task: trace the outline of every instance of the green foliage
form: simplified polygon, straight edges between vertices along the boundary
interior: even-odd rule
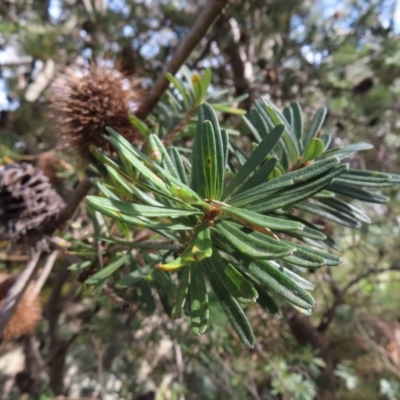
[[[128,226],[151,230],[156,238],[164,237],[177,245],[177,251],[163,250],[154,240],[153,252],[149,253],[141,278],[145,281],[154,279],[166,312],[180,318],[183,307],[190,316],[192,333],[199,334],[205,332],[208,326],[209,310],[206,279],[216,295],[240,339],[248,346],[254,346],[254,335],[242,308],[260,298],[260,303],[274,314],[278,313],[278,305],[282,299],[308,316],[316,302],[308,292],[314,286],[299,275],[303,268],[331,267],[341,264],[341,257],[319,249],[326,246],[336,248],[333,239],[326,236],[321,227],[306,219],[309,214],[355,228],[368,220],[364,213],[344,200],[351,198],[374,203],[386,203],[388,198],[361,187],[381,188],[397,184],[399,177],[388,174],[350,169],[341,160],[370,146],[363,143],[350,145],[340,148],[329,148],[330,138],[320,132],[326,113],[325,109],[318,110],[307,131],[303,129],[303,118],[299,104],[295,102],[281,112],[268,100],[263,98],[257,101],[245,119],[247,125],[259,143],[242,163],[225,130],[221,127],[213,107],[205,102],[198,107],[196,130],[190,163],[176,147],[166,148],[160,139],[152,133],[148,135],[147,153],[133,146],[110,127],[107,138],[116,150],[117,158],[98,149],[94,153],[108,172],[108,179],[99,188],[104,197],[88,196],[87,202],[90,207],[126,226],[121,232],[129,232]],[[89,279],[86,284],[102,282],[117,271],[125,262],[126,256],[122,256]],[[205,84],[210,80],[208,70],[204,77],[194,79],[194,106],[205,93]],[[168,77],[182,96],[184,102],[189,102],[180,79]],[[177,288],[170,273],[181,269],[185,270],[177,275]],[[108,238],[110,242],[120,243],[120,238]],[[272,168],[281,171],[278,175],[269,173]],[[127,275],[122,280],[126,288]],[[141,281],[133,279],[132,285]]]

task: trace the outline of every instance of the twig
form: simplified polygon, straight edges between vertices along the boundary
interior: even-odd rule
[[[167,147],[172,144],[175,138],[182,130],[190,120],[197,110],[197,107],[194,107],[186,113],[186,114],[182,119],[173,129],[165,138],[163,141],[164,145]]]
[[[333,319],[336,309],[339,305],[343,303],[343,299],[344,295],[348,292],[350,288],[357,284],[364,279],[371,275],[375,274],[379,274],[391,271],[400,271],[400,266],[395,264],[390,267],[384,268],[370,268],[364,273],[359,275],[354,278],[346,285],[342,289],[338,289],[335,283],[331,282],[331,287],[335,288],[333,292],[334,296],[334,300],[331,306],[325,311],[317,328],[318,333],[324,333],[328,328]]]
[[[49,373],[49,369],[41,355],[36,345],[35,340],[33,336],[29,336],[28,340],[29,340],[28,344],[30,348],[30,350],[35,361],[40,370],[45,371],[48,375]]]
[[[57,222],[58,226],[61,226],[69,220],[74,214],[76,210],[81,202],[85,197],[89,191],[91,187],[91,183],[87,177],[84,177],[79,183],[75,189],[68,204],[64,209],[61,214]]]
[[[49,275],[60,252],[59,250],[54,250],[47,259],[44,267],[36,283],[35,288],[35,293],[39,294]]]
[[[28,255],[9,255],[4,253],[0,253],[0,261],[11,262],[21,262],[30,260]]]
[[[132,308],[132,304],[128,302],[112,290],[108,285],[104,285],[102,289],[103,293],[119,306],[123,309],[127,311],[136,312],[136,308],[135,310],[133,306]]]
[[[0,337],[2,336],[3,332],[14,312],[21,298],[25,292],[29,284],[33,278],[38,268],[38,262],[40,258],[41,252],[37,251],[27,265],[24,270],[20,275],[15,283],[12,287],[8,292],[5,302],[0,312]]]
[[[103,365],[103,361],[104,351],[101,346],[99,338],[92,336],[92,340],[95,350],[97,357],[97,363],[98,381],[100,388],[100,395],[102,400],[106,399],[105,398],[104,380]]]
[[[391,354],[384,348],[375,342],[368,334],[360,322],[357,322],[356,325],[363,338],[370,344],[372,348],[378,352],[381,355],[384,362],[387,368],[398,378],[400,378],[400,373],[396,367],[390,363],[389,359],[391,358]]]
[[[189,56],[192,51],[196,47],[220,14],[229,0],[209,0],[197,19],[188,35],[181,43],[178,47],[163,71],[155,83],[145,102],[140,106],[136,114],[137,118],[144,119],[148,115],[160,99],[167,88],[168,88],[169,82],[165,75],[168,72],[172,74],[176,73]]]
[[[185,370],[181,348],[179,344],[175,339],[173,343],[175,354],[176,362],[178,377],[178,382],[183,385],[184,379],[184,370]],[[179,399],[180,400],[185,400],[185,398],[184,394],[180,394]]]

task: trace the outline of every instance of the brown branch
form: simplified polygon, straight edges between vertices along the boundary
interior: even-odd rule
[[[227,45],[222,48],[226,55],[232,71],[233,77],[233,81],[237,97],[244,94],[249,94],[248,98],[244,100],[243,105],[246,109],[251,109],[252,104],[250,83],[246,76],[246,69],[247,57],[240,43],[238,28],[236,21],[223,17],[221,17],[219,21],[219,31],[225,32],[230,29],[232,38]],[[222,38],[223,34],[218,36]]]
[[[229,0],[209,0],[197,19],[188,35],[180,44],[160,76],[155,83],[145,102],[140,106],[136,114],[139,119],[145,119],[160,99],[167,88],[168,88],[169,82],[165,75],[168,72],[172,74],[176,73],[189,56],[192,51],[196,47],[220,14]]]
[[[87,177],[84,177],[79,183],[75,189],[68,204],[64,209],[61,214],[57,222],[59,227],[64,224],[73,216],[81,201],[85,198],[91,187],[91,183]]]
[[[43,269],[36,283],[35,287],[35,291],[38,295],[39,294],[49,275],[60,252],[59,250],[54,250],[47,259]]]
[[[190,120],[197,110],[197,107],[194,107],[186,113],[186,114],[182,119],[174,128],[165,138],[163,141],[164,145],[167,147],[172,144],[176,137],[182,130]]]
[[[400,265],[392,265],[391,267],[385,268],[370,268],[364,273],[355,277],[349,282],[343,288],[339,290],[337,289],[336,284],[331,284],[331,286],[336,288],[334,292],[334,298],[333,302],[329,308],[325,311],[317,328],[318,333],[324,333],[328,328],[334,317],[335,312],[337,307],[343,303],[343,298],[350,288],[369,276],[374,274],[378,274],[387,272],[392,271],[400,271]]]
[[[38,266],[38,262],[40,258],[41,252],[37,251],[27,265],[24,270],[20,275],[15,283],[9,291],[8,291],[6,299],[4,304],[0,311],[0,337],[2,336],[3,332],[7,325],[29,284],[34,277],[39,265]]]

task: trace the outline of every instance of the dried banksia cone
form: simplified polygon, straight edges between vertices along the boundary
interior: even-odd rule
[[[89,153],[89,148],[91,144],[104,149],[110,149],[109,145],[102,135],[106,133],[105,127],[110,126],[131,142],[138,144],[142,138],[130,122],[129,116],[134,113],[137,103],[141,96],[141,92],[135,79],[125,75],[117,69],[92,65],[86,72],[81,75],[68,70],[56,80],[52,86],[51,103],[50,109],[52,119],[56,122],[56,127],[60,133],[65,144],[74,146],[81,155],[86,158]]]
[[[17,339],[25,335],[31,334],[37,326],[42,317],[42,312],[40,299],[38,294],[35,289],[35,282],[30,283],[18,304],[2,335],[2,342],[9,342]],[[0,310],[3,306],[8,292],[17,280],[17,276],[10,275],[5,273],[0,273]]]
[[[0,240],[9,240],[22,245],[48,251],[48,240],[46,235],[51,234],[59,214],[65,205],[61,197],[52,189],[48,179],[41,170],[26,163],[20,164],[12,164],[0,167],[0,227],[4,228],[0,236]]]

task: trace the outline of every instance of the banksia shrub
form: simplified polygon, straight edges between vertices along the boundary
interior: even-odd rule
[[[136,80],[131,77],[127,77],[117,69],[93,65],[81,75],[69,70],[59,76],[52,86],[51,103],[51,115],[56,124],[57,133],[61,135],[62,140],[65,144],[74,146],[81,156],[86,157],[89,153],[89,146],[93,144],[101,148],[108,148],[108,142],[102,137],[106,133],[105,126],[110,126],[117,130],[129,141],[136,143],[140,140],[140,136],[130,121],[130,115],[135,111],[135,107],[140,97],[140,91]]]
[[[134,146],[111,128],[107,139],[117,152],[118,158],[112,158],[100,149],[96,157],[106,168],[108,174],[104,183],[97,182],[102,196],[88,196],[88,205],[114,220],[124,236],[102,238],[106,242],[140,250],[141,267],[129,251],[115,255],[111,263],[94,274],[86,282],[99,290],[112,275],[118,289],[136,286],[143,308],[148,312],[155,310],[152,284],[168,314],[175,318],[189,315],[193,334],[205,333],[209,322],[209,292],[213,292],[241,340],[250,348],[254,343],[253,332],[244,310],[255,302],[273,315],[279,315],[281,303],[289,304],[305,315],[311,314],[315,302],[310,292],[315,286],[301,275],[306,269],[338,266],[343,260],[331,250],[339,250],[335,242],[324,230],[324,225],[312,222],[315,216],[356,229],[371,220],[363,211],[351,204],[351,198],[366,202],[385,204],[388,198],[371,190],[384,188],[400,183],[399,175],[353,169],[341,161],[360,151],[372,148],[368,143],[357,143],[338,148],[330,148],[331,136],[321,131],[326,113],[325,109],[318,110],[308,128],[304,129],[303,114],[298,102],[294,102],[282,112],[266,99],[259,99],[244,120],[256,141],[249,155],[242,151],[221,126],[213,107],[205,102],[198,107],[197,123],[190,161],[186,156],[187,152],[172,146],[167,149],[157,135],[149,134],[146,154]],[[155,232],[146,243],[133,242],[129,232],[132,227]],[[123,275],[121,265],[131,269]]]
[[[41,303],[38,295],[35,290],[35,284],[33,281],[26,290],[15,310],[3,333],[2,342],[7,342],[15,340],[25,335],[31,334],[37,326],[41,319],[42,315]],[[10,274],[0,273],[0,310],[3,306],[8,292],[17,280],[17,276],[9,275]]]
[[[52,189],[48,179],[41,170],[26,163],[20,164],[11,164],[0,167],[0,225],[3,229],[0,239],[10,240],[26,247],[31,247],[41,250],[48,250],[48,242],[46,234],[51,233],[60,212],[64,208],[64,203],[60,196]]]

